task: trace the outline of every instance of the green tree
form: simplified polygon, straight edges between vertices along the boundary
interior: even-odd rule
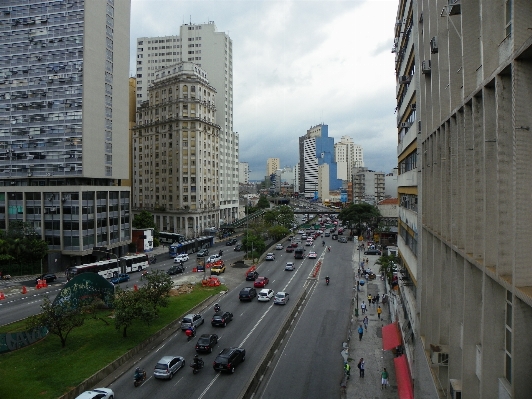
[[[345,208],[339,213],[338,217],[343,223],[351,227],[356,225],[359,235],[362,231],[362,226],[368,226],[375,227],[378,225],[379,219],[381,216],[380,212],[377,207],[366,203],[360,203],[358,204],[351,204]]]
[[[270,237],[277,241],[290,234],[290,230],[285,227],[281,225],[276,225],[269,228],[268,231]]]
[[[142,314],[144,316],[149,314],[148,305],[144,300],[143,296],[140,290],[136,291],[134,290],[123,290],[118,287],[114,299],[114,314],[115,328],[118,330],[122,329],[122,336],[127,338],[127,329],[133,324],[135,320],[140,319]]]
[[[83,313],[83,308],[78,306],[69,300],[64,300],[54,304],[50,301],[48,297],[43,297],[43,303],[41,306],[42,312],[38,314],[29,317],[26,323],[27,330],[43,326],[47,328],[50,333],[59,337],[62,347],[65,348],[68,335],[73,329],[82,326],[84,323],[85,317]]]
[[[393,275],[393,271],[394,266],[398,263],[399,260],[397,256],[391,255],[384,255],[380,257],[379,258],[375,263],[376,264],[380,265],[380,272],[385,275],[389,282],[391,282]]]
[[[295,222],[295,218],[294,213],[292,207],[291,207],[287,205],[282,205],[278,207],[279,214],[278,221],[280,225],[290,230]]]
[[[265,248],[265,244],[264,240],[261,235],[259,235],[252,233],[247,233],[242,240],[242,244],[246,251],[247,252],[251,251],[251,257],[253,262],[255,260],[256,254],[260,254],[264,252]]]
[[[151,228],[155,229],[156,226],[155,223],[153,214],[145,210],[134,216],[134,218],[132,222],[133,227],[136,229],[147,229]]]
[[[168,304],[169,293],[173,286],[173,282],[170,276],[166,273],[160,270],[157,270],[146,275],[147,284],[139,290],[147,303],[151,304],[155,312],[158,307],[166,307]]]
[[[270,204],[266,196],[265,195],[261,195],[257,203],[257,208],[261,209],[265,209],[270,207]]]

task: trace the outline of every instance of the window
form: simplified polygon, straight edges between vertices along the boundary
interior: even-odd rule
[[[513,0],[506,0],[505,9],[505,32],[506,36],[507,36],[511,35],[512,31],[512,18],[513,4]]]

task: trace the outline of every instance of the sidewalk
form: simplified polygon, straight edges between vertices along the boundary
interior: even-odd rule
[[[380,280],[379,265],[373,264],[376,258],[369,261],[369,266],[378,278],[369,281],[358,291],[358,302],[359,308],[358,317],[355,316],[356,300],[356,291],[355,294],[351,326],[351,338],[349,342],[348,359],[351,370],[351,375],[348,381],[345,393],[342,397],[348,399],[367,399],[371,398],[398,399],[397,387],[393,360],[394,356],[392,351],[382,351],[382,327],[390,323],[389,306],[379,303],[382,309],[381,320],[378,319],[377,310],[377,305],[368,305],[367,294],[374,296],[378,293],[381,297],[384,292],[384,282]],[[385,366],[389,376],[389,386],[385,389],[381,389],[381,372]],[[363,338],[359,341],[358,327],[363,324],[363,319],[367,315],[369,320],[368,329],[364,331]],[[357,365],[361,357],[365,360],[365,375],[361,379]],[[366,314],[362,314],[360,307],[363,300],[367,306]],[[356,261],[354,267],[355,275],[359,267]]]

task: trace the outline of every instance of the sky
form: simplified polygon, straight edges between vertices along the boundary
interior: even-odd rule
[[[264,179],[267,158],[280,158],[281,167],[294,167],[299,159],[298,138],[320,122],[329,126],[329,135],[337,142],[343,136],[349,136],[363,148],[365,166],[371,170],[389,173],[397,164],[397,140],[394,56],[391,52],[393,42],[398,0],[196,0],[190,1],[168,0],[131,0],[131,71],[135,71],[136,41],[138,37],[177,35],[182,24],[191,22],[195,24],[214,22],[218,31],[228,34],[233,44],[233,130],[239,133],[239,162],[249,162],[251,180]]]

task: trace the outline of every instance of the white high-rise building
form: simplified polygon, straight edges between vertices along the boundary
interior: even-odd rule
[[[240,162],[239,165],[239,183],[242,184],[248,184],[249,182],[249,163],[247,162]]]
[[[269,176],[276,173],[277,170],[280,169],[280,159],[278,158],[268,158],[267,161],[266,172],[266,176]]]
[[[337,163],[337,167],[338,179],[346,180],[346,181],[352,182],[353,168],[356,167],[362,167],[364,166],[362,146],[355,144],[350,136],[342,136],[339,142],[335,143],[335,159]]]
[[[220,223],[228,223],[237,218],[238,208],[239,142],[238,133],[233,132],[233,84],[232,41],[226,33],[216,31],[215,23],[211,21],[205,24],[187,24],[181,25],[179,35],[158,37],[142,37],[137,39],[136,75],[137,79],[137,107],[147,100],[148,87],[152,84],[157,70],[184,61],[193,62],[206,71],[209,78],[209,82],[216,90],[216,122],[219,126],[219,199]]]

